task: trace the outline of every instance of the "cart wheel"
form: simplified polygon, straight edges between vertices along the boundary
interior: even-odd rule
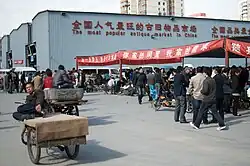
[[[162,105],[162,101],[161,103],[160,99],[155,103],[153,103],[153,104],[155,111],[159,111]]]
[[[68,158],[73,159],[74,159],[78,156],[80,147],[80,145],[75,145],[71,146],[65,146],[65,150],[68,157]]]
[[[36,145],[36,140],[34,139],[36,139],[34,135],[35,135],[34,130],[30,129],[28,129],[27,136],[27,144],[28,152],[30,159],[33,162],[31,163],[38,164],[40,159],[41,153],[41,148]],[[35,151],[35,155],[34,153]]]
[[[27,145],[27,141],[25,141],[24,136],[25,138],[25,133],[26,135],[26,139],[27,137],[26,130],[27,132],[27,128],[25,126],[21,134],[21,140],[24,145]]]
[[[80,116],[79,115],[79,110],[77,105],[73,105],[75,106],[68,106],[67,110],[68,108],[68,110],[67,114],[70,115]]]

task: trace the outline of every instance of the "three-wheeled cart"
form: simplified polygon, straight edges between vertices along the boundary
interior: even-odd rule
[[[34,164],[38,164],[41,156],[41,148],[59,147],[60,151],[63,148],[67,154],[70,159],[75,159],[79,152],[79,148],[81,144],[86,144],[86,137],[88,134],[88,119],[85,117],[81,117],[62,114],[58,114],[50,117],[44,118],[40,118],[32,119],[24,121],[24,128],[21,137],[22,142],[26,145],[30,159]]]

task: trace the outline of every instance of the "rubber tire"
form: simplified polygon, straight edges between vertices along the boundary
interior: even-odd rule
[[[192,102],[191,104],[189,100],[187,103],[187,106],[186,113],[193,113],[193,109],[192,106],[193,108],[192,104]]]
[[[21,135],[21,140],[24,145],[27,145],[27,141],[24,140],[25,134],[27,129],[25,128],[27,127],[25,127],[22,132]],[[27,139],[27,136],[26,137]]]
[[[31,130],[28,130],[27,135],[27,144],[28,154],[30,159],[33,164],[39,164],[40,159],[41,155],[41,149],[40,147],[36,147],[36,156],[33,155],[32,146],[31,134]]]
[[[153,105],[155,110],[155,112],[159,111],[162,105],[162,102],[159,100],[161,99],[159,99],[156,104],[156,107],[154,103]]]
[[[65,148],[66,155],[67,153],[68,158],[73,160],[74,159],[78,156],[80,148],[80,145],[75,145],[75,150],[73,154],[71,154],[69,149],[68,146],[63,147]]]
[[[79,110],[77,105],[75,105],[75,112],[76,114],[74,115],[79,116]]]
[[[69,109],[67,113],[69,115],[79,116],[79,110],[77,105],[73,106],[72,105],[73,109],[70,111]],[[75,111],[74,112],[76,113],[72,114],[72,113],[75,108]],[[67,107],[67,109],[68,109],[68,108]]]

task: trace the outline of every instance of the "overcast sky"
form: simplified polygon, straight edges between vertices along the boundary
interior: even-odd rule
[[[104,12],[119,13],[120,9],[119,4],[120,0],[0,0],[0,36],[5,34],[9,34],[12,30],[16,28],[22,23],[27,22],[31,22],[32,18],[40,11],[48,9],[60,10],[64,10],[96,12]],[[202,12],[207,13],[208,17],[215,18],[238,19],[238,0],[185,0],[185,15]]]

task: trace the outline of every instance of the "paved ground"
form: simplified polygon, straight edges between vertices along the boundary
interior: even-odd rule
[[[59,153],[57,149],[47,150],[43,150],[43,158],[40,163],[44,164],[66,166],[80,165],[125,166],[222,166],[250,166],[250,111],[243,112],[244,116],[236,118],[229,116],[225,119],[230,126],[230,130],[220,132],[216,131],[216,125],[202,126],[202,129],[198,131],[191,129],[188,124],[173,123],[173,111],[165,110],[155,112],[150,108],[149,103],[138,105],[135,98],[120,96],[112,96],[96,94],[91,94],[84,97],[90,100],[88,104],[81,107],[81,116],[89,116],[90,134],[87,145],[81,147],[80,154],[76,161],[67,160],[65,153]],[[0,93],[0,112],[3,112],[0,116],[0,166],[28,166],[33,165],[28,158],[26,147],[20,141],[20,136],[22,124],[13,120],[11,114],[15,109],[14,101],[19,101],[24,98],[24,95],[9,95]]]

